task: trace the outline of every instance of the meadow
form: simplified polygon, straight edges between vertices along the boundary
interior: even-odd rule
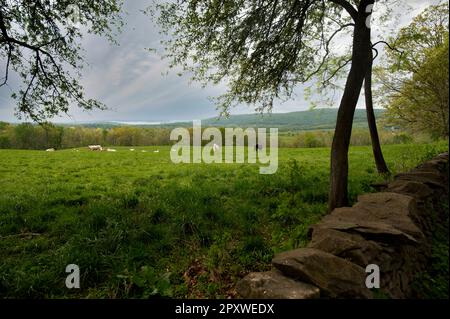
[[[274,253],[306,245],[308,226],[318,221],[326,212],[329,172],[329,148],[279,148],[279,168],[275,175],[259,175],[259,164],[173,164],[170,160],[170,146],[134,147],[134,153],[127,147],[118,147],[116,152],[91,152],[84,148],[50,152],[26,150],[0,150],[0,298],[140,298],[159,297],[220,298],[235,297],[234,284],[249,271],[270,269],[270,261]],[[442,143],[389,145],[383,147],[387,162],[393,173],[405,171],[441,152],[448,151],[448,141]],[[384,180],[376,171],[370,146],[355,146],[350,149],[350,196],[353,202],[359,194],[375,191],[371,184]],[[81,269],[81,289],[67,289],[65,285],[65,266],[74,263]]]

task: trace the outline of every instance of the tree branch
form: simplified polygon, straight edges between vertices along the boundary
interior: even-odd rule
[[[385,41],[382,40],[378,41],[372,45],[372,48],[375,48],[375,46],[381,43],[386,45],[390,50],[395,51],[401,54],[403,54],[403,51],[399,50],[396,48],[392,46],[388,43]]]
[[[11,58],[12,50],[12,46],[10,43],[9,46],[7,60],[5,72],[4,81],[0,84],[0,88],[1,87],[7,84],[9,73],[9,67]]]
[[[321,84],[325,86],[339,71],[349,64],[352,60],[352,58],[350,58],[341,65],[326,79]]]
[[[346,10],[355,22],[358,18],[358,13],[354,6],[347,1],[345,0],[330,0],[331,2],[336,4],[340,6]]]
[[[377,57],[379,55],[379,51],[374,47],[372,47],[372,50],[375,51],[375,55],[373,57],[372,61],[374,61]]]
[[[345,28],[350,26],[354,26],[354,24],[350,23],[351,24],[346,24],[341,26],[339,29],[334,32],[326,42],[325,44],[325,48],[326,52],[322,60],[322,61],[316,70],[314,71],[306,77],[306,81],[308,81],[315,75],[319,72],[325,63],[327,58],[329,55],[329,47],[330,43],[332,40],[336,35],[337,34]]]

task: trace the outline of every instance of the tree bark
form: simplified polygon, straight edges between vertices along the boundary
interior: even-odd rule
[[[372,63],[371,61],[365,76],[364,85],[365,100],[366,108],[368,123],[372,144],[372,148],[374,157],[376,164],[377,170],[379,174],[389,174],[389,170],[386,163],[381,149],[379,137],[376,122],[373,106],[372,85]],[[372,52],[370,52],[369,55],[372,60]]]
[[[329,199],[328,207],[330,212],[336,208],[348,205],[348,192],[347,188],[348,176],[348,151],[350,142],[354,112],[358,101],[367,69],[369,65],[370,59],[368,52],[371,52],[370,37],[370,30],[366,25],[366,17],[369,15],[365,12],[367,4],[368,5],[374,2],[362,0],[358,12],[358,17],[355,22],[353,40],[352,59],[352,63],[338,111],[335,132],[333,139],[331,153],[331,169]]]

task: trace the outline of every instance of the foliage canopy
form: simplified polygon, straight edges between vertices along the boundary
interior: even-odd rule
[[[13,90],[12,97],[17,100],[17,115],[29,117],[33,120],[40,122],[61,112],[67,113],[72,102],[82,109],[90,110],[96,108],[106,107],[96,100],[86,98],[82,86],[79,81],[80,71],[84,65],[80,40],[85,32],[105,36],[113,42],[113,30],[119,30],[122,24],[119,13],[122,5],[122,0],[91,1],[87,0],[67,0],[53,1],[47,0],[21,1],[0,0],[0,59],[5,64],[4,75],[0,80],[0,86],[7,86],[12,70],[21,78],[22,86],[17,90]]]
[[[351,17],[358,13],[353,5],[358,5],[359,1],[287,0],[253,1],[181,1],[157,3],[148,10],[162,29],[162,33],[169,36],[163,43],[171,67],[179,66],[192,75],[193,79],[204,84],[223,82],[227,83],[228,91],[217,99],[218,108],[226,115],[231,107],[242,102],[254,106],[256,111],[271,110],[274,99],[289,99],[297,82],[308,82],[312,77],[330,66],[336,67],[336,63],[328,63],[337,58],[331,54],[330,45],[340,32],[353,25]],[[336,70],[332,69],[327,73],[331,74]]]
[[[392,123],[415,131],[427,132],[436,137],[448,137],[449,89],[449,57],[448,39],[449,35],[448,2],[433,6],[431,6],[415,18],[411,24],[399,31],[398,35],[389,39],[393,51],[388,49],[384,65],[375,71],[380,88],[379,95],[383,98],[382,103],[387,109],[387,119]]]

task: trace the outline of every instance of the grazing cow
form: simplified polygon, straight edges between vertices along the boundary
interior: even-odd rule
[[[88,146],[89,150],[94,151],[102,151],[103,149],[101,145],[90,145]]]
[[[128,149],[131,151],[135,151],[135,149]]]
[[[50,149],[46,149],[46,152],[53,152],[56,150],[53,148],[48,148]]]
[[[155,150],[154,153],[159,153],[159,150]]]
[[[116,149],[112,149],[108,148],[107,151],[108,152],[116,152]]]

